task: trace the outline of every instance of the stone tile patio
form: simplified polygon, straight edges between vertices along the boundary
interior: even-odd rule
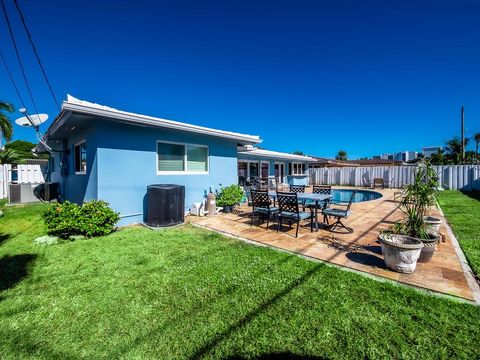
[[[354,232],[350,234],[333,233],[325,229],[311,233],[307,221],[300,230],[299,237],[295,238],[295,226],[290,230],[286,225],[282,232],[276,233],[276,224],[270,224],[268,231],[264,223],[255,222],[253,227],[250,226],[250,208],[242,206],[236,214],[220,214],[213,217],[189,217],[189,221],[195,225],[208,229],[276,248],[282,249],[352,269],[422,288],[474,301],[474,292],[478,290],[478,284],[472,282],[464,271],[452,238],[444,223],[441,229],[443,240],[438,246],[433,258],[429,263],[418,263],[416,272],[412,274],[401,274],[387,269],[384,264],[380,245],[377,241],[380,230],[384,229],[402,217],[401,211],[397,209],[398,203],[394,201],[394,189],[377,190],[384,196],[380,199],[352,205],[352,215],[345,221],[346,225],[353,228]],[[432,216],[442,217],[439,209],[432,209]]]

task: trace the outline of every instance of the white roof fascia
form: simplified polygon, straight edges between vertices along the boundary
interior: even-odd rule
[[[230,139],[254,144],[263,142],[259,136],[238,133],[214,129],[185,123],[144,115],[118,110],[113,108],[76,99],[72,96],[68,95],[67,100],[62,103],[62,110],[90,115],[116,119],[128,122],[137,123],[151,126],[167,128],[180,130]]]
[[[239,151],[238,154],[250,156],[269,157],[267,158],[282,159],[295,160],[299,161],[308,162],[316,161],[314,158],[306,156],[279,152],[272,151],[268,150],[258,149],[246,151]]]

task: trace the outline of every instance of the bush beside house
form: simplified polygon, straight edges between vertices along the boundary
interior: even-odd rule
[[[75,236],[81,235],[87,237],[92,237],[108,235],[114,231],[115,225],[119,220],[119,214],[112,210],[105,201],[97,200],[87,201],[82,206],[66,201],[63,203],[56,203],[51,205],[43,215],[47,229],[49,235],[53,235],[65,239]]]

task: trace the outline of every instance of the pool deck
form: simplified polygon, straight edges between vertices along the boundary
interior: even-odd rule
[[[254,222],[254,226],[250,226],[250,208],[244,205],[233,214],[219,214],[213,217],[189,217],[189,222],[195,225],[257,244],[276,248],[364,273],[435,292],[473,301],[480,302],[480,289],[465,261],[457,241],[446,224],[440,210],[436,208],[432,209],[431,215],[442,219],[443,223],[440,231],[443,236],[431,261],[427,263],[418,263],[416,271],[412,274],[403,274],[388,270],[384,264],[380,245],[377,240],[380,231],[387,228],[403,216],[398,207],[398,202],[393,201],[395,189],[376,189],[383,195],[380,199],[352,204],[352,215],[345,221],[346,225],[353,228],[354,232],[349,234],[333,232],[321,228],[318,232],[310,232],[308,221],[300,228],[299,236],[295,239],[295,226],[290,229],[286,226],[277,234],[275,222],[267,229],[265,223]]]

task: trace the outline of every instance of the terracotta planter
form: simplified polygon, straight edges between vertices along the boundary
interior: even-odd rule
[[[428,239],[416,239],[423,243],[424,247],[422,248],[420,257],[417,262],[425,263],[430,261],[435,251],[437,243],[439,242],[439,235],[431,234],[429,234],[430,238]]]
[[[385,263],[388,268],[395,271],[403,273],[412,273],[415,271],[417,262],[420,256],[421,251],[424,246],[422,242],[417,239],[402,235],[392,234],[379,234],[379,240],[381,245]]]
[[[437,218],[430,216],[425,216],[424,219],[425,224],[428,226],[431,233],[438,236],[439,234],[440,227],[441,223],[441,220]]]

